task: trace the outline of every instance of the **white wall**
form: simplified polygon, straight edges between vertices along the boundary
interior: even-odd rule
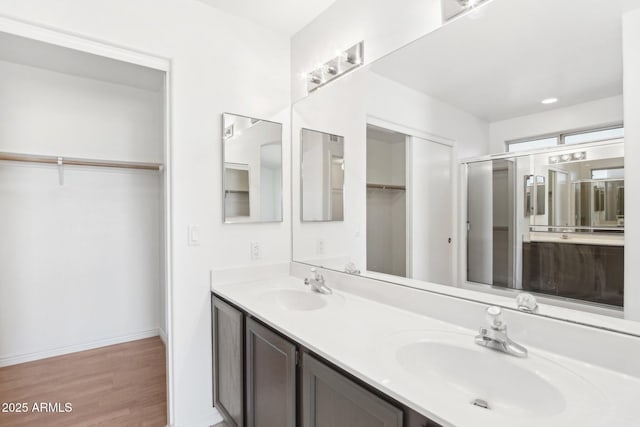
[[[250,241],[262,242],[262,257],[256,264],[285,262],[290,259],[289,228],[289,200],[285,197],[285,222],[272,224],[222,225],[220,114],[224,111],[232,111],[285,123],[284,135],[288,137],[290,87],[289,70],[289,42],[286,37],[244,20],[228,15],[194,0],[114,0],[107,2],[96,0],[62,0],[54,3],[46,0],[0,0],[0,14],[39,24],[92,39],[171,59],[171,121],[172,155],[171,185],[173,194],[171,248],[173,253],[172,272],[172,324],[170,328],[174,347],[170,367],[173,378],[170,388],[172,424],[182,427],[210,425],[212,420],[209,270],[214,268],[250,265]],[[198,224],[201,228],[201,245],[187,247],[187,224]],[[283,165],[289,165],[289,139],[285,138],[283,146]],[[288,188],[288,173],[285,169],[284,188]]]
[[[616,96],[561,108],[557,108],[544,112],[490,123],[490,153],[501,153],[506,151],[505,146],[506,141],[569,131],[601,127],[622,123],[624,118],[623,107],[623,95]]]
[[[640,23],[640,8],[623,15],[623,37],[625,129],[625,162],[628,166],[625,170],[625,262],[625,318],[640,321],[640,266],[637,261],[640,255],[640,227],[637,221],[640,216],[640,192],[638,188],[640,184],[640,171],[636,165],[640,163],[640,77]]]
[[[314,20],[291,38],[291,90],[292,100],[298,100],[306,95],[306,80],[301,76],[313,70],[319,65],[335,57],[336,52],[347,48],[364,39],[364,59],[367,64],[401,47],[440,26],[442,21],[440,0],[398,0],[393,2],[386,0],[337,0]]]
[[[12,152],[75,157],[163,163],[163,96],[161,92],[148,90],[60,73],[10,62],[0,61],[0,150]]]

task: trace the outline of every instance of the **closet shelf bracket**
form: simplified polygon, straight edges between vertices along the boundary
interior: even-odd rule
[[[59,180],[59,185],[62,186],[64,185],[64,169],[63,158],[61,157],[57,157],[58,176]]]

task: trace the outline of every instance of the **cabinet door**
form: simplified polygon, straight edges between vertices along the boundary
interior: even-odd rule
[[[403,411],[358,385],[314,358],[305,353],[302,359],[302,378],[303,384],[301,400],[302,412],[302,427],[403,427]]]
[[[212,331],[213,353],[213,387],[214,405],[223,416],[229,427],[243,427],[243,385],[244,381],[243,374],[243,313],[212,295]]]
[[[246,381],[247,403],[247,427],[295,427],[296,369],[296,349],[295,345],[251,319],[246,319]]]
[[[406,419],[406,427],[441,427],[440,425],[434,422],[430,421],[430,420],[414,411],[407,409],[405,413]]]

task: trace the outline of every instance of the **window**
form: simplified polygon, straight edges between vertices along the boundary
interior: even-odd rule
[[[591,179],[624,179],[624,167],[615,167],[617,168],[597,169],[591,169]]]
[[[534,150],[552,147],[560,145],[567,145],[603,141],[622,138],[624,137],[624,126],[617,126],[615,127],[584,130],[579,132],[565,133],[554,135],[523,140],[509,141],[506,142],[506,152],[517,152]]]

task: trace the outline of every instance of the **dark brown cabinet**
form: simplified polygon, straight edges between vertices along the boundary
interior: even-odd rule
[[[231,304],[213,295],[212,302],[213,384],[214,404],[230,427],[438,427],[427,419],[347,374],[308,352],[297,344],[262,324]]]
[[[296,346],[282,337],[251,319],[246,319],[246,382],[247,404],[247,427],[296,427],[296,413],[295,409],[296,395]]]
[[[313,357],[305,353],[302,358],[302,389],[301,396],[302,418],[302,427],[403,427],[403,411],[360,386]]]
[[[561,243],[550,242],[523,242],[523,269],[522,280],[523,290],[617,306],[622,306],[624,298],[624,247],[589,244]]]
[[[244,384],[243,361],[244,314],[213,295],[212,300],[212,314],[213,372],[213,389],[214,405],[221,413],[230,427],[244,427]]]

